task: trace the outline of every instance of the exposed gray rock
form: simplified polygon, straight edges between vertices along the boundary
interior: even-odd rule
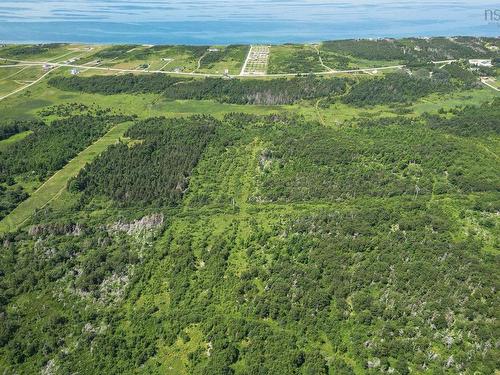
[[[161,214],[153,214],[145,216],[142,218],[129,223],[122,222],[120,221],[116,223],[112,224],[108,226],[108,231],[113,232],[119,232],[117,231],[125,232],[130,235],[146,230],[155,229],[159,227],[163,224],[164,220],[164,216],[160,213]]]
[[[28,230],[28,235],[35,237],[51,235],[69,235],[78,236],[82,234],[84,230],[83,226],[77,223],[50,223],[48,224],[39,224],[31,226]]]

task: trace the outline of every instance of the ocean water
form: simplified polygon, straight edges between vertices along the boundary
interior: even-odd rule
[[[418,36],[455,36],[460,35],[483,36],[500,36],[500,22],[487,16],[486,11],[500,9],[500,3],[493,1],[406,1],[369,0],[357,1],[308,0],[249,0],[243,1],[221,0],[101,0],[0,0],[0,42],[74,42],[99,43],[190,44],[270,43],[307,42],[336,39]]]

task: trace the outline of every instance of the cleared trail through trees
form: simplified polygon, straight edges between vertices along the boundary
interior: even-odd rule
[[[36,191],[31,194],[29,198],[22,202],[0,222],[0,233],[3,233],[14,230],[31,218],[35,211],[41,209],[59,196],[66,188],[67,183],[72,177],[76,176],[83,167],[88,163],[92,161],[110,146],[115,143],[121,138],[132,124],[132,122],[124,122],[113,127],[102,137],[82,151],[65,165],[62,169],[58,171],[40,186]]]
[[[197,72],[201,67],[201,65],[203,58],[209,53],[208,51],[206,52],[198,59],[197,64],[197,68],[196,68],[191,72],[193,73]]]
[[[331,72],[334,70],[328,66],[324,64],[321,54],[321,52],[317,45],[315,44],[314,43],[313,47],[316,52],[317,52],[318,58],[318,59],[320,63],[327,71]]]

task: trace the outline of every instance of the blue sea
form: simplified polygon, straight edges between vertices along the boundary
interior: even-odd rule
[[[500,22],[488,16],[487,11],[500,8],[498,1],[382,1],[281,0],[97,0],[0,0],[0,43],[41,42],[128,43],[155,44],[213,44],[309,42],[338,39],[419,36],[499,36]]]

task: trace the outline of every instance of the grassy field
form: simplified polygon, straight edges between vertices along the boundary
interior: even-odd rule
[[[339,101],[330,105],[326,108],[316,107],[315,103],[302,103],[299,105],[287,106],[290,110],[304,116],[306,119],[315,121],[321,118],[321,122],[328,126],[337,126],[360,117],[391,117],[397,115],[397,109],[389,107],[388,105],[380,105],[361,107],[355,107]],[[419,116],[426,112],[429,113],[436,113],[440,108],[451,109],[457,106],[468,105],[476,105],[493,100],[498,94],[493,90],[485,88],[455,92],[443,95],[433,94],[422,98],[418,100],[412,105],[405,107],[408,111],[407,116]]]
[[[380,67],[398,65],[402,64],[402,61],[398,60],[370,60],[352,56],[330,49],[326,47],[323,44],[319,46],[321,52],[321,56],[324,63],[331,68],[339,70],[354,69],[358,69]]]
[[[328,70],[319,62],[318,52],[310,45],[286,44],[288,45],[272,46],[270,50],[270,56],[269,60],[268,73],[273,74],[294,73],[322,72]]]
[[[178,70],[184,72],[190,72],[195,70],[198,64],[198,60],[205,51],[206,48],[201,49],[187,46],[130,46],[130,48],[125,48],[121,51],[117,51],[107,54],[105,49],[95,56],[101,61],[99,66],[108,67],[119,69],[148,70],[160,70],[171,71]]]
[[[0,140],[0,151],[1,151],[10,145],[23,139],[33,132],[29,130],[14,135],[6,139],[2,140]]]
[[[38,111],[47,106],[58,104],[77,102],[89,105],[96,104],[102,107],[109,107],[127,114],[135,114],[141,117],[158,116],[173,116],[193,114],[210,114],[219,117],[227,113],[238,112],[261,114],[273,113],[293,109],[293,107],[271,106],[250,106],[220,103],[208,100],[204,101],[187,100],[167,101],[161,95],[149,94],[143,94],[133,95],[129,94],[109,95],[78,93],[62,91],[50,86],[44,81],[0,102],[0,112],[5,120],[14,119],[24,119],[36,117]]]
[[[83,63],[91,60],[90,56],[103,49],[105,46],[92,46],[80,44],[63,44],[59,45],[49,45],[47,48],[41,47],[42,49],[37,51],[37,48],[29,49],[29,46],[7,46],[0,49],[0,58],[7,58],[15,60],[60,63],[68,62],[69,60],[73,60],[79,63]]]
[[[498,92],[486,87],[484,88],[452,93],[444,95],[433,94],[419,100],[411,107],[416,114],[421,114],[425,112],[437,112],[440,108],[449,109],[459,106],[468,105],[479,105],[484,102],[491,100],[498,96]]]
[[[42,67],[38,66],[19,66],[21,67],[4,68],[0,68],[0,97],[7,94],[28,84],[42,76],[43,72]]]
[[[227,70],[230,75],[235,75],[239,74],[249,49],[249,46],[239,45],[233,46],[214,46],[209,49],[212,51],[207,51],[203,58],[200,61],[200,68],[195,70],[196,72],[222,74]]]
[[[238,74],[245,59],[249,46],[233,46],[192,47],[184,46],[139,46],[122,51],[111,58],[102,58],[99,66],[117,69],[128,69],[140,71],[147,70],[154,70],[187,72],[188,73],[193,72],[217,74],[223,74],[226,68],[230,74]]]
[[[65,166],[51,177],[41,186],[26,200],[20,204],[6,217],[0,223],[0,233],[13,230],[28,220],[35,211],[42,208],[50,202],[55,199],[66,189],[66,185],[69,179],[75,176],[85,165],[93,160],[109,146],[117,142],[131,125],[131,123],[127,122],[115,126],[103,137],[80,153]]]
[[[337,51],[322,44],[298,45],[300,44],[285,44],[287,45],[272,46],[271,51],[268,73],[295,73],[324,72],[331,69],[336,70],[358,69],[399,65],[403,62],[399,60],[370,60],[351,56],[343,52]]]
[[[80,102],[88,105],[96,103],[103,107],[108,107],[116,109],[128,114],[136,114],[141,117],[156,116],[174,116],[194,114],[212,114],[219,118],[227,113],[240,112],[259,114],[264,114],[287,111],[301,114],[310,118],[317,116],[318,110],[326,118],[334,122],[348,120],[363,114],[391,115],[391,110],[386,106],[380,106],[361,108],[357,108],[339,103],[332,105],[327,108],[315,108],[314,103],[304,103],[286,106],[251,106],[220,103],[213,101],[197,101],[189,100],[167,101],[161,95],[147,94],[132,95],[128,94],[112,95],[88,94],[62,91],[48,85],[44,81],[0,102],[0,111],[4,119],[34,118],[39,110],[50,105],[75,102]],[[420,114],[424,112],[436,112],[440,107],[451,108],[457,105],[471,104],[476,105],[492,99],[498,95],[493,89],[486,88],[456,92],[444,95],[431,95],[418,100],[411,108],[413,114]],[[52,74],[69,74],[61,70]],[[90,71],[86,74],[92,75],[94,73]]]
[[[338,102],[326,108],[315,108],[315,102],[283,106],[251,106],[221,103],[206,100],[202,101],[186,100],[167,101],[161,95],[147,94],[133,95],[129,94],[107,95],[67,92],[48,86],[46,82],[42,82],[20,93],[0,102],[0,111],[5,119],[32,118],[36,117],[38,111],[47,106],[57,104],[77,102],[89,105],[96,103],[103,107],[109,107],[121,111],[126,114],[135,114],[141,117],[160,116],[173,117],[194,114],[211,114],[219,118],[228,113],[239,112],[258,114],[266,114],[284,112],[290,112],[303,115],[309,119],[317,119],[318,112],[324,117],[328,124],[339,123],[363,115],[390,116],[394,114],[388,106],[360,107],[354,107]],[[475,105],[491,100],[499,94],[493,90],[486,88],[457,92],[444,95],[431,95],[418,100],[410,109],[414,116],[426,112],[436,112],[440,107],[452,108],[458,105],[470,104]]]

